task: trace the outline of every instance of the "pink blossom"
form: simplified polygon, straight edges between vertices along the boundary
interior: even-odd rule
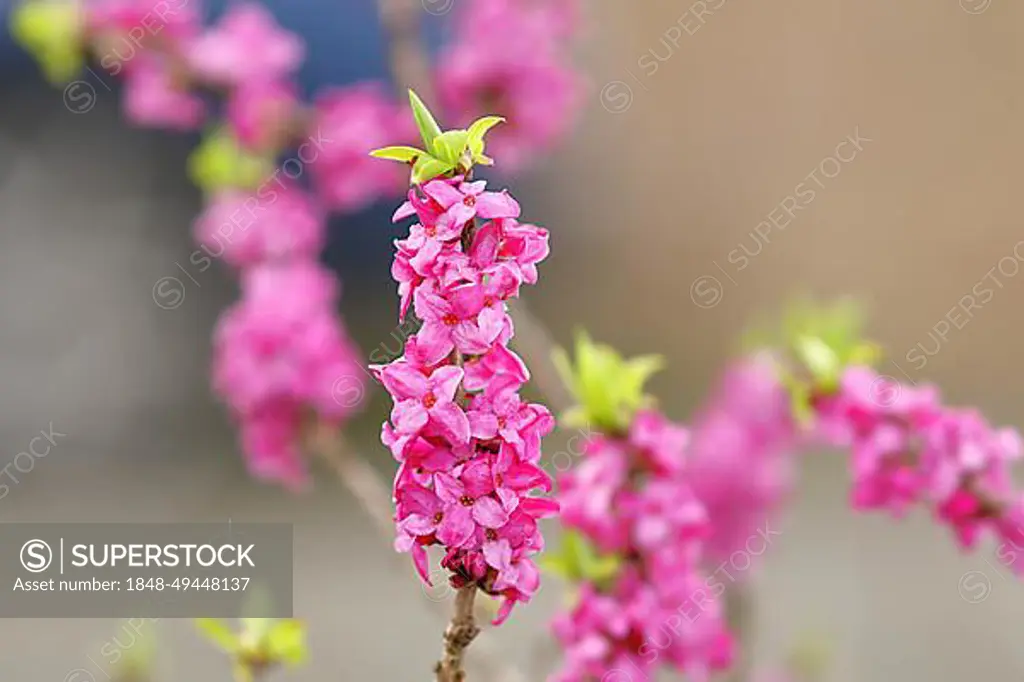
[[[831,446],[850,447],[853,459],[853,505],[859,509],[885,509],[895,515],[903,515],[914,504],[932,505],[936,518],[950,526],[958,544],[965,549],[973,549],[984,534],[992,534],[1014,547],[1024,544],[1020,530],[1023,517],[1008,467],[1022,456],[1020,435],[1013,430],[992,428],[977,410],[950,408],[941,404],[937,390],[932,386],[908,387],[865,367],[850,367],[843,375],[837,392],[819,397],[815,404],[819,437]],[[1007,563],[1019,570],[1016,552],[1010,551]]]
[[[378,200],[399,194],[408,175],[407,169],[371,158],[368,154],[372,149],[413,139],[415,133],[397,105],[377,83],[362,83],[325,91],[316,99],[314,116],[309,129],[315,131],[315,156],[310,163],[313,182],[323,200],[331,207],[344,211],[360,210]]]
[[[750,537],[756,534],[779,508],[791,489],[794,476],[794,459],[798,441],[797,428],[791,417],[788,397],[769,358],[756,357],[743,360],[730,367],[708,402],[694,418],[689,450],[690,458],[688,479],[713,520],[707,549],[712,556],[722,559],[744,546]]]
[[[659,660],[696,679],[706,680],[712,672],[730,665],[733,645],[725,624],[724,607],[701,572],[707,538],[717,519],[712,518],[690,484],[686,453],[688,432],[650,409],[634,413],[628,433],[594,434],[586,439],[582,461],[558,478],[563,525],[580,532],[597,551],[618,556],[622,568],[599,585],[583,580],[579,599],[569,612],[558,615],[552,624],[556,636],[566,651],[565,664],[552,680],[587,682],[637,672],[650,679]]]
[[[466,362],[464,382],[465,388],[470,391],[483,391],[486,396],[488,386],[505,386],[510,381],[520,387],[529,381],[529,372],[523,360],[511,350],[499,344],[486,353],[475,357]]]
[[[463,375],[462,368],[451,366],[440,367],[428,375],[407,362],[399,361],[379,369],[380,380],[396,400],[392,413],[392,422],[399,433],[417,433],[430,423],[442,430],[447,438],[457,443],[468,442],[470,434],[469,421],[462,409],[454,403],[455,395]]]
[[[222,259],[234,266],[256,265],[262,262],[287,258],[312,258],[322,249],[325,237],[325,216],[303,191],[291,184],[281,184],[279,188],[263,193],[250,193],[229,190],[214,196],[197,219],[194,228],[195,239],[209,256]]]
[[[476,217],[485,218],[515,218],[519,216],[520,208],[517,202],[506,192],[485,192],[486,181],[462,182],[457,185],[440,180],[435,180],[424,184],[422,192],[444,210],[436,217],[437,230],[457,228],[455,232],[461,234],[461,228],[470,220]],[[395,215],[396,219],[404,216],[400,210]]]
[[[401,317],[411,303],[423,325],[407,343],[404,356],[387,365],[372,367],[395,402],[389,420],[382,428],[382,440],[401,464],[395,480],[397,550],[410,552],[421,577],[429,576],[426,546],[440,544],[446,552],[440,566],[450,571],[449,584],[459,588],[472,584],[504,600],[494,623],[503,622],[517,603],[529,601],[539,586],[539,572],[530,557],[544,548],[536,520],[556,514],[559,504],[534,494],[552,489],[550,477],[538,466],[541,438],[552,430],[555,420],[544,406],[523,402],[517,393],[529,376],[523,361],[506,347],[513,333],[505,301],[518,294],[521,277],[512,260],[497,256],[505,246],[502,234],[489,231],[494,243],[488,264],[476,262],[462,251],[467,229],[475,231],[477,218],[505,216],[512,222],[520,207],[507,193],[485,192],[483,183],[467,183],[460,177],[433,181],[411,191],[407,202],[394,214],[398,220],[415,214],[419,219],[406,239],[397,241],[392,274],[399,283]]]
[[[436,362],[456,349],[466,355],[476,355],[486,353],[502,331],[506,314],[499,302],[486,305],[484,290],[476,284],[464,284],[452,290],[447,298],[420,290],[414,296],[416,314],[424,323],[417,337],[422,351],[426,353],[431,362]]]
[[[330,276],[313,263],[301,262],[258,265],[245,273],[242,299],[223,314],[215,331],[213,378],[214,390],[225,402],[242,428],[242,445],[254,474],[266,478],[277,478],[293,486],[300,482],[304,468],[299,459],[302,415],[310,411],[329,423],[337,423],[349,416],[357,406],[364,374],[357,364],[357,352],[336,319],[333,308],[337,289]]]
[[[461,20],[464,27],[441,53],[437,67],[437,87],[443,106],[463,126],[479,116],[501,112],[508,121],[489,136],[488,153],[501,161],[503,166],[513,171],[524,166],[536,152],[550,148],[554,142],[569,130],[579,104],[580,84],[577,76],[568,64],[568,58],[559,47],[561,42],[554,24],[517,2],[473,3]]]
[[[202,100],[188,90],[185,84],[176,82],[173,72],[159,57],[140,55],[132,64],[132,68],[125,73],[123,108],[125,116],[132,123],[142,126],[188,131],[197,128],[205,116],[205,106]]]
[[[201,30],[198,4],[182,0],[91,0],[84,4],[85,18],[90,34],[103,36],[103,54],[100,65],[107,70],[114,64],[126,65],[133,60],[138,51],[159,46],[166,48],[168,39],[172,41],[172,47],[177,47],[182,42],[195,36]],[[142,37],[137,36],[141,30]]]
[[[226,106],[226,116],[234,136],[246,147],[256,150],[276,149],[291,131],[288,129],[299,104],[295,87],[284,81],[244,81],[229,94]]]
[[[292,404],[267,405],[240,417],[240,433],[242,448],[246,455],[250,472],[259,479],[279,482],[292,490],[299,491],[307,488],[307,475],[301,451],[302,425],[301,413]]]
[[[271,14],[262,4],[251,2],[239,2],[230,6],[217,25],[195,40],[188,49],[188,60],[195,73],[213,83],[234,85],[263,80],[271,81],[290,76],[299,66],[305,55],[305,46],[298,36],[280,28]]]

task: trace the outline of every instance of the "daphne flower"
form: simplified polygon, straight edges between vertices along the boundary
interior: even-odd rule
[[[303,481],[304,466],[300,458],[303,416],[312,413],[328,423],[338,423],[351,414],[358,404],[363,374],[356,363],[357,351],[338,323],[333,310],[338,290],[327,273],[311,262],[264,264],[250,269],[243,278],[242,299],[223,314],[215,331],[213,379],[214,389],[227,404],[241,428],[243,449],[254,474],[264,478],[276,478],[294,487]],[[354,395],[338,395],[339,382],[356,390]]]
[[[536,520],[558,513],[558,502],[534,496],[551,488],[551,479],[538,465],[541,439],[555,424],[546,407],[523,402],[517,393],[530,375],[521,359],[507,348],[513,333],[506,302],[517,295],[522,278],[513,260],[497,255],[509,247],[500,232],[477,225],[477,219],[514,220],[520,205],[506,192],[486,192],[484,182],[468,182],[452,168],[483,153],[482,131],[497,118],[464,132],[436,133],[432,117],[416,96],[411,96],[427,151],[403,146],[374,150],[376,156],[415,164],[421,180],[395,214],[394,220],[417,216],[407,238],[397,241],[392,273],[399,286],[401,317],[412,304],[422,325],[408,341],[405,356],[388,365],[373,367],[395,403],[389,421],[382,427],[381,438],[401,464],[394,484],[398,508],[396,549],[410,552],[421,577],[429,575],[425,546],[440,545],[445,552],[441,563],[453,588],[481,589],[504,600],[494,623],[506,620],[515,604],[530,600],[539,585],[539,574],[530,557],[545,547]],[[483,262],[471,236],[479,229],[488,231],[489,262]],[[436,134],[466,141],[462,151],[432,144]]]
[[[463,374],[462,368],[450,366],[437,368],[429,377],[405,362],[397,362],[379,369],[379,376],[385,387],[397,399],[391,418],[398,432],[416,433],[431,421],[444,431],[446,436],[457,442],[468,442],[470,430],[467,416],[453,401]]]
[[[229,190],[216,195],[196,220],[194,231],[196,240],[210,256],[221,258],[233,266],[255,265],[264,262],[296,257],[307,258],[315,256],[323,247],[325,236],[325,217],[309,196],[294,185],[282,183],[281,187],[266,195]]]
[[[325,91],[315,99],[312,127],[323,140],[309,165],[312,179],[319,194],[330,207],[345,211],[355,211],[367,207],[375,201],[402,193],[404,174],[401,168],[382,163],[368,156],[369,150],[395,140],[407,140],[414,134],[395,103],[380,85],[373,83],[363,83]]]
[[[271,81],[290,76],[298,67],[304,58],[305,50],[302,40],[294,34],[280,28],[272,16],[262,4],[251,2],[241,2],[230,6],[215,28],[208,30],[191,45],[188,56],[191,68],[202,77],[212,82],[230,85],[238,85],[253,81]]]
[[[125,87],[123,105],[125,115],[128,120],[138,125],[186,131],[194,129],[200,125],[205,114],[205,106],[202,100],[187,89],[184,84],[177,82],[171,69],[158,58],[147,55],[139,55],[125,75]]]
[[[448,298],[418,290],[414,299],[417,316],[423,320],[423,326],[417,336],[422,349],[434,363],[456,349],[463,353],[473,355],[485,353],[502,331],[506,314],[500,305],[486,305],[484,289],[476,284],[466,284],[455,289]]]
[[[289,83],[278,81],[244,81],[230,93],[226,105],[227,119],[235,138],[251,150],[276,150],[291,132],[288,128],[299,104],[295,87]]]
[[[435,489],[438,496],[446,505],[446,513],[450,519],[451,535],[446,538],[438,536],[440,540],[450,547],[460,547],[474,536],[477,530],[498,529],[508,523],[511,514],[519,504],[518,497],[510,491],[501,489],[486,493],[467,485],[464,481],[450,474],[440,472],[434,477]]]
[[[498,23],[478,24],[470,31],[460,31],[457,40],[446,47],[437,62],[437,89],[445,108],[466,123],[477,116],[497,111],[504,112],[510,124],[496,130],[489,143],[489,151],[513,170],[523,167],[534,153],[548,148],[569,129],[579,104],[580,84],[566,57],[557,50],[549,36],[537,35],[537,23],[523,17],[523,11],[510,5]]]

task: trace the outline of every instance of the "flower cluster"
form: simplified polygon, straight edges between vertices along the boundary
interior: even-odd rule
[[[627,680],[635,669],[649,680],[659,659],[699,680],[730,664],[733,644],[724,620],[720,586],[713,589],[701,569],[713,520],[691,484],[688,451],[691,438],[688,430],[665,419],[643,392],[644,381],[660,367],[660,359],[650,356],[623,360],[614,350],[581,336],[577,341],[575,366],[562,351],[556,354],[556,364],[579,404],[562,419],[563,423],[579,425],[590,433],[580,462],[557,479],[563,524],[567,529],[561,553],[546,556],[545,565],[580,587],[573,607],[555,618],[552,628],[566,652],[564,667],[552,678],[560,682],[592,682],[616,671]]]
[[[477,0],[459,5],[455,20],[452,40],[443,49],[436,68],[437,90],[444,108],[457,123],[466,124],[475,117],[491,111],[504,111],[511,123],[497,131],[492,138],[492,148],[509,171],[520,169],[539,151],[549,148],[571,128],[580,100],[581,85],[565,51],[568,39],[580,23],[576,0]]]
[[[227,402],[240,429],[242,446],[252,473],[259,478],[279,481],[296,490],[307,481],[301,449],[311,417],[336,426],[356,408],[363,392],[357,351],[336,318],[335,310],[339,291],[335,276],[312,260],[270,261],[249,267],[242,275],[242,299],[223,313],[214,335],[213,389]]]
[[[556,503],[532,493],[551,490],[551,478],[539,467],[541,438],[553,429],[554,419],[544,406],[523,401],[518,392],[530,377],[524,363],[507,346],[514,332],[505,301],[518,295],[521,284],[536,282],[536,264],[548,254],[548,231],[518,221],[520,206],[507,192],[486,192],[484,181],[471,182],[459,175],[434,179],[410,190],[409,201],[396,212],[396,221],[414,215],[418,218],[406,239],[398,241],[393,271],[401,293],[401,317],[411,308],[423,325],[407,342],[403,356],[388,365],[371,367],[395,401],[389,422],[384,423],[382,439],[401,464],[394,483],[398,550],[411,552],[420,575],[429,582],[427,547],[438,544],[446,552],[442,561],[455,588],[475,584],[488,593],[505,599],[495,622],[503,622],[516,602],[527,602],[539,587],[539,573],[531,557],[544,547],[536,520],[557,513]]]
[[[816,396],[813,403],[817,419],[817,434],[827,445],[850,449],[853,478],[852,506],[857,509],[885,509],[898,517],[915,504],[928,504],[938,519],[950,527],[962,549],[974,548],[983,533],[990,533],[1018,548],[1024,546],[1024,496],[1014,492],[1009,466],[1023,455],[1020,433],[1012,429],[993,429],[975,409],[950,408],[941,404],[937,390],[932,386],[909,387],[864,366],[852,366],[844,372],[836,390]],[[1012,561],[1014,571],[1024,572],[1024,561]]]
[[[705,541],[712,527],[706,510],[689,484],[684,455],[690,434],[652,410],[637,412],[627,434],[606,434],[590,439],[580,465],[559,477],[559,498],[564,526],[578,530],[599,552],[618,557],[619,570],[602,580],[584,580],[575,607],[555,619],[552,628],[566,651],[564,668],[552,679],[562,682],[585,682],[602,679],[610,671],[640,671],[647,679],[660,659],[697,679],[706,679],[711,672],[730,665],[733,643],[724,623],[723,605],[701,572]]]
[[[787,497],[794,477],[794,454],[798,446],[799,434],[791,413],[786,393],[776,374],[776,368],[768,356],[751,356],[730,366],[707,404],[693,418],[690,445],[688,451],[688,481],[713,521],[707,541],[708,554],[722,561],[743,547]]]

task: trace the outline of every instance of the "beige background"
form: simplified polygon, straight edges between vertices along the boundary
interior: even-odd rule
[[[579,135],[518,190],[531,218],[553,228],[555,251],[529,301],[561,341],[579,324],[628,352],[660,351],[672,368],[653,383],[671,414],[685,419],[755,313],[776,310],[794,293],[855,294],[871,307],[871,330],[914,379],[935,378],[952,402],[980,404],[996,422],[1024,424],[1019,352],[1024,276],[997,275],[1002,286],[918,371],[901,360],[918,342],[934,349],[931,329],[1024,238],[1019,215],[1024,6],[1009,0],[963,0],[971,14],[953,0],[838,0],[755,2],[730,0],[699,24],[686,3],[604,3],[596,5],[584,60],[592,85]],[[191,251],[186,227],[197,205],[181,173],[185,151],[174,138],[125,130],[109,94],[85,117],[66,112],[57,91],[7,88],[0,117],[0,386],[0,463],[5,463],[51,422],[66,436],[0,503],[2,520],[295,519],[297,612],[311,622],[313,662],[293,679],[426,679],[441,627],[407,573],[391,569],[389,550],[337,483],[323,476],[311,497],[296,499],[245,480],[221,412],[208,397],[205,374],[211,325],[233,294],[225,272],[209,270],[178,311],[161,311],[150,298],[152,286]],[[801,492],[786,515],[761,578],[758,645],[767,661],[805,628],[821,630],[838,650],[831,680],[1014,679],[1024,668],[1019,639],[1024,588],[988,563],[989,552],[960,558],[945,533],[921,514],[900,524],[847,511],[845,464],[838,454],[808,456]],[[0,669],[13,681],[63,680],[77,667],[104,681],[100,649],[114,625],[84,620],[0,622]],[[739,272],[727,256],[742,243],[756,250],[752,230],[857,128],[870,141],[767,246]],[[536,680],[552,652],[541,627],[559,598],[552,581],[535,604],[491,637],[522,661],[539,651]],[[225,679],[225,666],[180,623],[165,624],[164,678]],[[350,276],[345,306],[350,325],[367,350],[388,337],[391,294]],[[391,465],[372,437],[385,411],[379,396],[354,428],[359,447],[384,470]],[[689,29],[651,77],[637,62],[650,50],[667,55],[661,39],[680,19]],[[957,586],[968,570],[985,573],[992,591],[980,604],[963,600]],[[722,297],[713,308],[694,305],[690,285],[706,275],[719,277]],[[628,109],[611,114],[623,101],[623,82],[633,93]],[[972,574],[967,596],[976,596],[980,577]]]

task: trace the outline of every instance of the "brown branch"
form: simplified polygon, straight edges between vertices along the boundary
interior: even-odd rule
[[[435,673],[437,682],[465,682],[465,674],[463,661],[466,650],[480,632],[474,617],[474,602],[478,588],[474,583],[459,589],[456,595],[454,610],[451,620],[444,633],[444,646],[441,660],[436,664]]]

